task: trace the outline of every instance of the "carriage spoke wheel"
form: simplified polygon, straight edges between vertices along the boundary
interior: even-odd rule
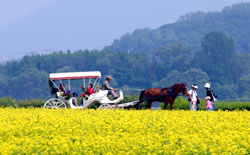
[[[51,99],[45,102],[47,103],[44,104],[44,108],[53,109],[66,109],[67,107],[65,103],[61,100],[56,98],[52,98],[54,99]]]

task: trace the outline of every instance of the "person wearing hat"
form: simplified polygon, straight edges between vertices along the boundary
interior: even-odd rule
[[[212,110],[215,110],[215,102],[217,99],[216,100],[217,97],[212,90],[211,87],[210,83],[206,83],[204,86],[206,90],[206,96],[209,96],[210,98],[211,103],[212,101]]]
[[[112,77],[111,76],[107,76],[107,77],[103,84],[102,83],[102,88],[100,89],[104,90],[108,90],[108,95],[112,94],[111,95],[115,98],[113,99],[117,99],[118,97],[118,95],[114,92],[118,90],[114,88],[113,89],[110,85],[111,80],[112,82]]]
[[[198,88],[199,87],[195,84],[194,84],[190,87],[193,89],[189,90],[188,95],[189,93],[190,108],[191,111],[195,111],[199,108],[197,108],[198,106],[197,101],[199,100],[198,95],[196,91]]]

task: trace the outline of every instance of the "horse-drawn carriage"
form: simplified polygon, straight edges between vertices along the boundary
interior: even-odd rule
[[[130,106],[138,107],[139,104],[145,101],[147,102],[146,108],[151,109],[151,106],[154,101],[164,102],[164,109],[166,109],[167,105],[170,104],[172,110],[173,108],[173,104],[175,99],[181,91],[186,97],[188,94],[186,84],[180,83],[174,85],[170,87],[160,88],[151,88],[146,90],[142,90],[138,101],[134,101],[126,103],[117,104],[123,100],[123,93],[120,89],[119,93],[119,97],[117,99],[111,100],[108,97],[108,90],[101,90],[98,86],[100,82],[101,78],[101,73],[98,71],[93,71],[89,72],[75,72],[57,73],[53,73],[49,75],[49,85],[51,89],[51,93],[55,97],[46,101],[43,108],[56,109],[64,108],[81,109],[88,108],[95,103],[98,102],[102,105],[99,106],[100,109],[109,108],[124,108]],[[80,107],[77,101],[77,92],[81,85],[85,89],[87,84],[91,84],[93,89],[94,93],[85,98],[83,96]]]
[[[49,75],[49,85],[51,89],[51,93],[55,96],[52,98],[46,101],[44,105],[44,108],[54,109],[67,108],[69,107],[73,109],[81,109],[88,108],[95,103],[98,102],[101,104],[99,108],[101,109],[104,108],[123,108],[129,106],[136,105],[137,101],[127,103],[119,104],[117,104],[123,100],[123,93],[120,89],[119,94],[119,98],[118,98],[114,100],[110,100],[108,97],[108,90],[101,90],[98,86],[100,82],[101,78],[101,73],[98,71],[93,71],[89,72],[77,72],[57,73],[53,73]],[[79,88],[81,88],[85,89],[87,84],[92,84],[92,88],[94,91],[94,93],[90,95],[86,98],[83,97],[81,102],[84,104],[79,105],[79,103],[75,103],[73,102],[77,102],[76,97],[79,95],[76,95]]]

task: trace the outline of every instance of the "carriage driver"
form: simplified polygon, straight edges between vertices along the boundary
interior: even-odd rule
[[[100,89],[104,90],[108,90],[108,95],[113,94],[111,95],[115,98],[113,99],[117,99],[118,97],[118,95],[114,92],[118,90],[114,88],[113,89],[110,85],[111,80],[112,82],[112,77],[111,76],[107,76],[107,77],[103,84],[102,83],[102,88]]]

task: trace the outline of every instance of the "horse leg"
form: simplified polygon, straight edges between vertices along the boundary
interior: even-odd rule
[[[139,98],[139,100],[137,104],[133,106],[135,107],[134,108],[138,109],[139,104],[143,102],[144,100],[144,96],[145,90],[141,91]]]
[[[152,101],[148,101],[147,106],[146,104],[146,109],[151,109],[152,103]]]
[[[137,109],[140,103],[139,101],[138,103],[134,105],[134,108]]]
[[[165,110],[167,108],[168,102],[164,102],[164,108],[163,109]]]
[[[138,101],[134,106],[135,109],[138,109],[138,106],[144,101]]]
[[[170,107],[172,111],[173,109],[173,103],[170,103]]]

